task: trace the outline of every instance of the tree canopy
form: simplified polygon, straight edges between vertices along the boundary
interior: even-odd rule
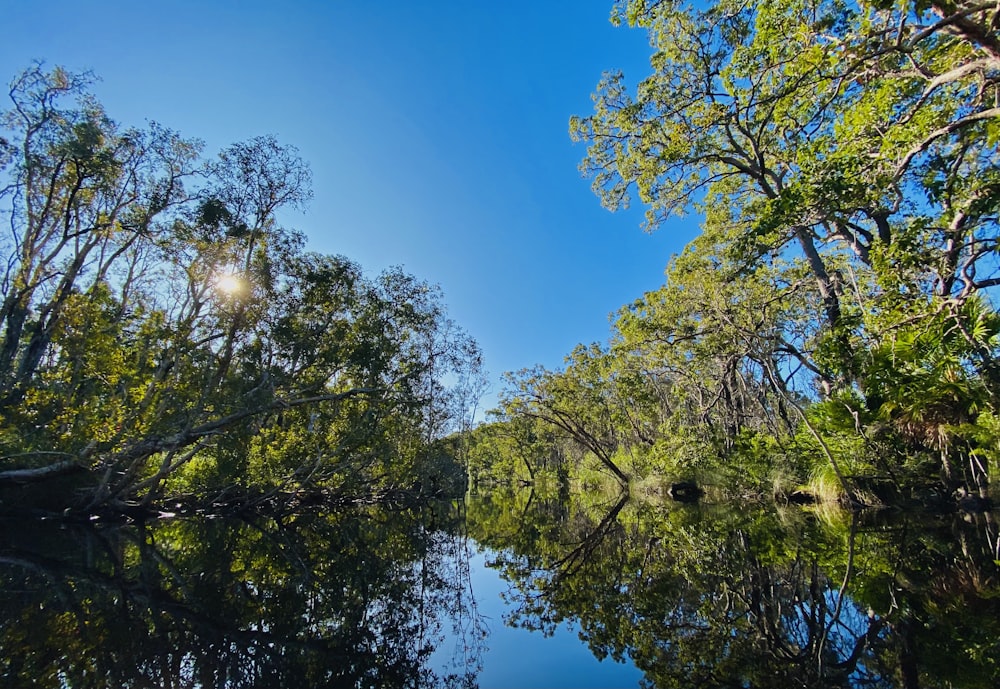
[[[580,366],[575,353],[556,377],[589,380],[588,393],[602,395],[605,407],[622,394],[619,379],[631,374],[658,410],[637,401],[628,408],[660,425],[641,434],[651,447],[667,444],[679,431],[725,455],[752,436],[769,442],[771,455],[785,451],[796,436],[829,464],[849,493],[845,472],[893,473],[915,455],[931,460],[948,482],[982,490],[998,449],[995,424],[1000,383],[996,359],[1000,322],[992,299],[1000,280],[997,257],[1000,166],[1000,42],[996,29],[1000,14],[994,4],[970,2],[847,2],[840,0],[776,0],[758,3],[723,0],[691,6],[671,1],[623,0],[615,4],[611,21],[647,30],[652,50],[649,75],[635,83],[619,72],[606,73],[598,86],[593,114],[571,118],[571,137],[588,145],[582,168],[605,207],[617,211],[637,198],[646,208],[646,230],[657,230],[669,216],[696,212],[703,218],[700,235],[668,265],[665,284],[618,313],[603,374]],[[510,386],[507,409],[513,415],[526,405],[553,407],[568,384],[553,387],[547,396],[525,379]],[[864,458],[856,466],[840,467],[836,451],[846,449]],[[622,420],[619,431],[637,428],[631,419]]]
[[[104,506],[151,505],[173,494],[219,499],[235,494],[260,498],[301,490],[370,491],[411,488],[434,441],[465,417],[459,404],[482,371],[477,345],[447,318],[438,289],[395,268],[371,278],[347,258],[308,252],[301,234],[281,224],[279,213],[302,207],[312,195],[310,170],[296,150],[266,136],[231,145],[213,158],[204,157],[202,145],[160,125],[126,129],[112,120],[89,92],[91,76],[34,65],[12,81],[0,139],[0,212],[7,227],[0,245],[0,486],[45,485],[18,494],[51,501],[50,507],[93,510]]]

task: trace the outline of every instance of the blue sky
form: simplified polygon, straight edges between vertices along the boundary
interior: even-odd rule
[[[686,218],[650,236],[641,231],[641,208],[615,214],[604,211],[577,169],[585,147],[569,141],[568,119],[592,111],[591,95],[603,71],[622,68],[633,81],[648,74],[649,47],[643,32],[610,26],[611,0],[363,2],[273,0],[77,1],[6,2],[0,71],[7,81],[36,58],[77,71],[91,68],[101,80],[93,89],[113,119],[130,126],[152,120],[205,142],[208,153],[256,135],[271,134],[298,149],[314,171],[314,198],[305,212],[284,216],[284,223],[306,232],[311,250],[347,255],[371,273],[395,264],[443,289],[450,316],[480,342],[497,391],[500,373],[540,363],[555,369],[576,344],[607,339],[609,313],[661,284],[668,258],[695,234],[697,218]]]

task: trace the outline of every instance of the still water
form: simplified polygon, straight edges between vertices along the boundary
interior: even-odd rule
[[[1000,687],[1000,541],[993,515],[861,515],[793,508],[693,505],[583,496],[569,499],[517,491],[407,511],[370,508],[238,519],[167,519],[145,524],[58,525],[28,521],[0,522],[0,681],[3,687],[784,687]]]
[[[508,602],[511,585],[489,564],[495,561],[496,552],[476,548],[470,555],[470,588],[475,600],[477,619],[487,637],[481,650],[480,669],[476,676],[476,684],[484,689],[511,687],[546,689],[600,689],[606,687],[639,687],[642,674],[630,661],[617,662],[609,658],[600,661],[580,639],[579,626],[571,621],[564,621],[548,635],[535,631],[505,624],[512,611]],[[467,634],[453,634],[444,638],[431,662],[432,666],[444,669],[465,656]]]

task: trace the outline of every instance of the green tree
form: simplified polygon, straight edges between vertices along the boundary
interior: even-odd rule
[[[311,196],[309,169],[295,150],[265,136],[229,146],[214,159],[202,159],[199,145],[153,124],[145,130],[121,129],[87,91],[90,77],[34,65],[11,83],[11,107],[3,116],[0,198],[10,222],[0,294],[0,487],[44,483],[19,499],[42,499],[55,509],[148,508],[170,495],[262,501],[298,491],[373,492],[408,487],[432,443],[468,412],[459,403],[472,399],[445,381],[457,380],[471,390],[482,377],[479,349],[447,316],[439,290],[397,269],[369,278],[349,259],[305,253],[302,235],[279,222],[280,212],[301,207]]]
[[[501,400],[505,414],[511,417],[526,416],[549,424],[596,459],[600,466],[611,473],[622,486],[627,486],[630,478],[620,466],[615,454],[621,449],[627,450],[632,446],[624,436],[623,418],[631,413],[617,395],[615,381],[606,373],[610,360],[608,354],[596,344],[588,348],[580,346],[567,358],[567,368],[561,372],[551,372],[540,368],[507,375],[508,389]]]
[[[997,329],[988,294],[996,284],[998,143],[996,7],[971,3],[869,3],[778,0],[750,5],[722,0],[695,9],[675,3],[626,0],[616,4],[612,19],[649,31],[652,73],[631,90],[621,72],[606,75],[598,88],[594,115],[571,119],[572,136],[590,145],[582,167],[608,209],[625,207],[634,193],[648,207],[646,229],[656,229],[668,216],[692,210],[703,212],[705,242],[691,246],[717,258],[727,279],[773,286],[772,310],[794,315],[767,323],[756,344],[744,348],[742,368],[758,367],[757,386],[772,386],[794,366],[809,371],[820,397],[848,407],[856,425],[883,423],[915,447],[932,435],[945,438],[921,445],[932,450],[955,446],[953,428],[976,419],[978,411],[995,408]],[[689,283],[680,274],[695,258],[671,266],[667,285]],[[768,374],[756,351],[780,366]],[[761,298],[746,296],[748,309],[761,304]],[[814,308],[820,321],[801,317]],[[906,349],[919,336],[921,347]],[[895,384],[919,378],[918,385]]]
[[[564,443],[552,426],[533,417],[516,415],[509,418],[479,425],[469,436],[468,469],[473,485],[484,484],[510,485],[515,482],[528,485],[553,479],[561,483],[568,475],[568,458]]]

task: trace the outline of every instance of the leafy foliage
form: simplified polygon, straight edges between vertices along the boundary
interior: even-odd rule
[[[281,225],[278,212],[301,207],[311,197],[310,172],[296,151],[267,136],[229,146],[214,159],[203,159],[200,145],[154,124],[144,130],[119,128],[88,93],[89,77],[34,65],[11,83],[11,107],[3,116],[5,149],[0,210],[8,223],[0,283],[0,484],[46,483],[31,495],[49,500],[47,507],[83,509],[154,503],[193,491],[199,500],[236,495],[258,499],[301,490],[362,491],[408,488],[429,444],[461,424],[468,393],[446,387],[444,380],[459,379],[468,387],[482,375],[478,348],[445,314],[439,290],[396,269],[370,279],[349,259],[305,252],[301,235]]]
[[[594,97],[594,114],[571,118],[571,136],[589,146],[581,168],[605,206],[616,211],[637,198],[646,206],[646,229],[655,231],[671,216],[696,211],[703,215],[702,233],[668,266],[666,285],[623,309],[616,320],[602,377],[584,376],[572,360],[560,377],[584,380],[593,394],[627,371],[635,371],[656,411],[636,413],[659,421],[645,437],[674,454],[677,463],[704,447],[721,458],[737,456],[753,436],[769,437],[780,449],[802,444],[815,448],[839,478],[843,491],[853,491],[834,451],[860,438],[871,455],[895,452],[878,470],[890,470],[911,455],[935,456],[948,485],[984,491],[987,475],[974,460],[984,433],[968,435],[982,413],[995,414],[1000,385],[994,289],[1000,284],[998,250],[1000,47],[996,33],[997,7],[969,2],[847,2],[840,0],[772,0],[750,3],[722,0],[691,6],[668,1],[620,0],[611,19],[649,32],[651,73],[632,88],[622,73],[605,74]],[[555,390],[514,384],[509,407],[558,405]],[[845,414],[806,414],[816,402],[844,405]],[[599,436],[611,440],[630,427],[609,421]],[[608,406],[609,393],[578,419]]]

